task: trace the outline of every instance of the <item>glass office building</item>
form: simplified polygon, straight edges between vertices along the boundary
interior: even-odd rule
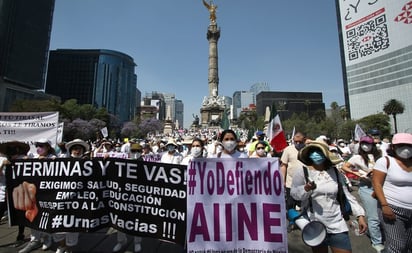
[[[124,122],[134,119],[140,99],[138,96],[139,93],[136,86],[135,64],[133,58],[123,53],[111,50],[66,49],[50,50],[49,63],[47,75],[46,92],[61,97],[62,101],[70,99],[77,99],[79,104],[92,104],[98,108],[102,107],[106,108],[108,112],[118,117],[120,121]]]
[[[336,0],[337,8],[344,80],[345,99],[352,119],[358,119],[369,115],[383,112],[384,104],[391,99],[396,99],[405,105],[404,113],[397,115],[398,131],[412,132],[412,99],[409,99],[412,95],[412,3],[408,0],[400,0],[394,1],[390,0],[368,1],[346,0]]]
[[[47,60],[50,38],[52,20],[55,1],[53,0],[32,1],[20,0],[0,0],[0,111],[7,111],[11,108],[12,103],[20,99],[44,99],[49,98],[42,90],[44,89]]]

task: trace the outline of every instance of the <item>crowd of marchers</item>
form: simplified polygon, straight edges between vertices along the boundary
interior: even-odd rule
[[[285,198],[289,224],[284,228],[291,232],[297,228],[295,212],[311,221],[320,221],[323,225],[327,234],[318,245],[311,245],[313,252],[326,253],[330,249],[336,253],[347,253],[352,251],[348,230],[352,227],[360,234],[368,234],[372,246],[377,252],[412,252],[412,165],[412,135],[408,133],[396,133],[391,140],[382,139],[378,130],[373,129],[357,140],[332,140],[323,135],[313,139],[300,132],[296,132],[285,149],[279,152],[272,148],[269,140],[263,131],[256,131],[250,139],[246,130],[223,130],[205,129],[200,131],[182,132],[177,131],[170,134],[150,135],[143,139],[127,138],[122,141],[103,138],[92,142],[76,139],[53,146],[50,140],[44,139],[37,140],[34,145],[36,152],[32,153],[29,145],[21,141],[11,141],[0,144],[0,216],[7,218],[6,188],[5,175],[7,166],[15,159],[33,158],[38,159],[50,159],[58,157],[67,157],[89,159],[96,157],[111,157],[187,165],[191,160],[199,158],[278,158],[285,189]],[[78,243],[79,234],[70,232],[49,234],[31,228],[30,241],[23,245],[25,237],[23,226],[19,226],[18,235],[15,246],[21,248],[18,253],[27,253],[39,248],[47,250],[56,242],[57,253],[72,252]],[[123,252],[127,244],[127,234],[117,232],[117,243],[113,248],[113,252]],[[29,210],[36,204],[29,201],[19,201],[14,199],[14,207],[19,210]],[[134,236],[134,252],[142,251],[141,243],[142,238]],[[346,216],[342,206],[343,199],[351,206],[351,216]],[[22,185],[18,196],[30,195],[30,186]],[[360,201],[355,198],[351,192],[358,190]]]

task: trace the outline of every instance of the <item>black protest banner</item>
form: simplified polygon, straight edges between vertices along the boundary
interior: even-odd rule
[[[107,227],[112,227],[128,234],[165,240],[184,245],[186,226],[186,185],[185,174],[186,166],[115,158],[102,159],[97,157],[91,160],[66,158],[57,159],[33,159],[15,160],[7,169],[7,178],[8,200],[10,204],[10,219],[12,225],[24,225],[28,227],[51,233],[60,232],[92,232]]]

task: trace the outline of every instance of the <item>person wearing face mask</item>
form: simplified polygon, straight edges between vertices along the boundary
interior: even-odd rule
[[[271,157],[271,155],[266,152],[267,144],[265,141],[260,141],[256,144],[255,151],[250,158],[258,158]]]
[[[123,252],[127,244],[128,239],[126,233],[119,231],[117,231],[116,239],[116,243],[112,250],[113,253]],[[131,143],[129,149],[129,159],[141,161],[143,161],[142,152],[142,146],[138,143]],[[142,241],[142,237],[138,236],[133,236],[134,248],[134,252],[140,252],[142,249],[141,243]]]
[[[51,234],[34,229],[31,229],[31,233],[30,240],[25,247],[18,251],[18,253],[27,253],[32,251],[41,247],[43,250],[47,250],[51,247],[53,242]],[[42,138],[34,143],[36,148],[37,155],[35,155],[35,158],[40,159],[52,159],[56,158],[55,151],[52,147],[50,141],[44,138]]]
[[[282,177],[285,190],[286,210],[293,209],[297,208],[295,207],[301,204],[290,196],[290,190],[291,188],[293,175],[294,175],[296,170],[302,168],[303,164],[298,160],[298,153],[305,145],[305,135],[301,132],[296,132],[293,138],[293,145],[290,145],[284,149],[280,160],[281,164],[280,166],[280,170]],[[288,227],[288,232],[290,232],[296,228],[294,221],[290,219]]]
[[[360,138],[359,153],[353,156],[343,165],[342,170],[348,173],[356,175],[359,179],[359,188],[358,192],[364,208],[365,208],[368,225],[368,231],[372,246],[377,252],[381,252],[384,249],[383,240],[377,208],[377,200],[372,197],[372,171],[376,161],[381,157],[381,153],[377,148],[372,137],[368,136],[364,136]]]
[[[192,159],[197,158],[203,158],[204,144],[204,142],[200,139],[196,138],[194,138],[191,144],[190,153],[182,160],[181,164],[184,165],[188,165]]]
[[[52,236],[54,241],[60,243],[55,253],[67,253],[72,252],[72,248],[78,244],[79,233],[73,232],[60,232],[52,234]],[[65,147],[68,152],[68,158],[84,158],[84,154],[89,150],[89,145],[84,141],[80,139],[76,139],[66,143]]]
[[[165,146],[166,146],[166,150],[162,156],[160,162],[163,163],[176,164],[180,164],[183,159],[182,155],[177,151],[178,146],[174,139],[170,138],[172,139],[169,139]]]
[[[302,201],[302,206],[306,212],[310,221],[320,221],[326,228],[326,237],[324,241],[317,246],[312,246],[312,252],[317,253],[328,252],[329,247],[333,253],[348,253],[352,252],[350,240],[348,232],[348,227],[342,213],[338,198],[339,188],[343,191],[352,209],[353,215],[357,217],[359,225],[359,234],[364,233],[367,229],[364,210],[353,195],[350,194],[346,187],[338,187],[344,183],[344,179],[338,171],[335,165],[341,163],[342,159],[329,151],[328,145],[322,142],[314,142],[310,143],[298,152],[298,159],[307,166],[307,176],[305,176],[304,167],[296,171],[292,181],[291,196],[297,200]]]
[[[220,134],[219,139],[219,144],[221,147],[221,151],[217,152],[215,156],[212,157],[223,158],[247,158],[248,156],[246,153],[238,151],[236,148],[238,143],[237,135],[234,131],[230,129],[226,129]]]
[[[379,218],[383,227],[386,240],[384,252],[388,253],[403,252],[411,252],[412,246],[412,188],[412,134],[408,133],[398,133],[393,136],[392,142],[387,151],[387,156],[378,159],[373,169],[373,176],[372,180],[374,193],[378,201],[378,212]]]
[[[137,160],[142,161],[144,160],[142,156],[143,150],[142,146],[138,143],[133,143],[130,145],[129,154],[129,159],[133,159]]]
[[[262,131],[258,131],[254,134],[256,135],[256,140],[252,142],[250,146],[249,145],[248,153],[249,157],[253,155],[255,153],[255,149],[256,145],[259,141],[263,141],[267,143],[267,145],[265,150],[268,154],[271,150],[271,147],[269,143],[265,140],[265,133]]]

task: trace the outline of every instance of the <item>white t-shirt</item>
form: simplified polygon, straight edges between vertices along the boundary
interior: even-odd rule
[[[367,166],[361,155],[354,155],[347,161],[356,168],[355,169],[354,171],[358,171],[361,175],[361,176],[365,176],[369,173],[370,169],[368,164]],[[373,154],[372,157],[368,158],[370,159],[370,163],[372,166],[373,168],[374,161],[372,161],[373,159]]]
[[[412,211],[412,172],[407,172],[401,168],[393,157],[387,156],[389,159],[389,170],[387,167],[387,161],[385,157],[378,159],[375,165],[374,169],[382,172],[386,173],[386,177],[383,186],[383,191],[385,196],[388,203],[399,207],[408,209]]]

